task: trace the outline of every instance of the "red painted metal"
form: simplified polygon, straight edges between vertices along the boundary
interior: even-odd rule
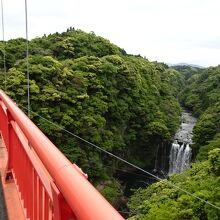
[[[120,220],[124,219],[104,198],[89,182],[77,166],[72,164],[34,124],[30,120],[2,90],[0,91],[0,130],[8,152],[8,170],[12,175],[19,191],[21,200],[26,214],[26,218],[40,220],[47,220],[51,219],[60,220]],[[6,179],[10,177],[9,173]]]

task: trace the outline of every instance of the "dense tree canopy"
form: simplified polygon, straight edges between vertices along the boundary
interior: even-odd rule
[[[211,151],[210,151],[208,160],[204,162],[198,163],[193,165],[192,169],[180,174],[173,175],[170,179],[161,181],[154,184],[145,189],[140,189],[135,192],[129,203],[131,213],[134,213],[132,218],[128,218],[131,220],[145,220],[149,219],[154,220],[160,219],[167,220],[185,220],[183,219],[192,220],[218,220],[220,215],[220,210],[194,197],[199,197],[204,200],[209,202],[218,207],[220,207],[220,182],[219,178],[220,172],[220,149],[216,149]],[[192,196],[178,189],[179,188],[187,191],[194,196]],[[175,184],[178,188],[173,187],[171,184]]]
[[[175,65],[177,66],[172,66],[172,68],[176,70],[182,74],[184,76],[185,80],[187,80],[193,76],[193,75],[198,74],[203,70],[201,68],[189,65]]]
[[[29,62],[30,78],[31,118],[49,137],[71,161],[76,163],[88,174],[90,179],[110,202],[116,206],[118,199],[122,194],[123,187],[116,177],[117,170],[123,166],[113,159],[62,130],[61,127],[72,132],[77,135],[146,169],[153,167],[157,146],[163,142],[170,141],[179,125],[180,106],[177,97],[184,106],[191,110],[199,119],[194,131],[194,149],[197,161],[192,168],[183,173],[173,175],[169,179],[153,184],[147,188],[137,190],[129,202],[132,219],[202,219],[217,220],[220,215],[219,210],[180,191],[169,184],[170,182],[205,200],[209,201],[219,207],[220,196],[219,192],[220,158],[220,90],[220,67],[213,67],[203,70],[189,66],[168,68],[164,63],[150,62],[140,56],[127,55],[124,50],[111,43],[107,40],[92,33],[88,33],[70,28],[65,32],[52,34],[34,39],[29,42],[30,54]],[[7,72],[6,91],[24,111],[26,111],[27,101],[27,80],[26,76],[25,39],[19,38],[5,42]],[[4,88],[3,56],[4,44],[0,41],[0,86]]]
[[[181,93],[181,99],[185,106],[193,111],[194,115],[200,118],[199,119],[197,124],[194,130],[194,136],[193,138],[195,143],[194,147],[197,152],[203,148],[203,145],[206,145],[215,138],[215,140],[218,140],[218,133],[220,133],[220,73],[220,66],[215,67],[211,67],[205,70],[198,74],[193,75],[188,81],[188,85]],[[203,159],[207,158],[207,156]]]
[[[79,164],[97,186],[101,181],[110,180],[109,185],[115,189],[113,193],[105,188],[103,193],[118,196],[118,186],[113,177],[118,165],[113,160],[92,147],[73,137],[55,125],[58,125],[103,148],[136,163],[144,168],[152,167],[157,144],[170,140],[178,127],[179,123],[180,107],[177,101],[177,94],[183,82],[183,76],[178,72],[164,64],[155,62],[150,62],[140,56],[127,55],[124,50],[112,44],[107,40],[92,33],[88,34],[70,27],[66,32],[53,34],[33,39],[29,42],[30,54],[29,62],[30,80],[30,90],[31,116],[34,121],[51,139],[71,161]],[[25,112],[27,104],[27,89],[25,47],[25,39],[19,38],[6,41],[7,92]],[[2,89],[4,84],[3,63],[3,57],[1,52],[0,63],[1,70],[0,83]],[[1,41],[0,49],[3,53],[4,45]],[[45,119],[54,122],[50,124]]]
[[[215,220],[219,219],[220,213],[219,209],[220,205],[220,185],[219,178],[220,174],[219,170],[220,160],[220,104],[220,85],[219,81],[220,77],[220,66],[216,67],[211,67],[205,70],[201,70],[189,72],[185,75],[186,69],[180,68],[179,70],[185,77],[185,87],[181,92],[179,97],[181,102],[184,106],[192,111],[194,115],[198,117],[198,121],[193,132],[193,138],[194,144],[192,145],[196,158],[192,168],[180,174],[175,174],[165,180],[153,184],[145,189],[138,189],[132,197],[129,203],[131,214],[131,220],[140,219],[164,219],[177,219],[181,220],[185,219],[194,220]],[[214,207],[194,197],[196,196],[214,205]],[[192,196],[178,189],[180,188],[184,190],[193,195]]]

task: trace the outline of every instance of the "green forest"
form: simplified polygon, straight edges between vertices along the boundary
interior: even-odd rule
[[[220,207],[220,108],[220,66],[203,69],[187,66],[170,67],[163,63],[149,61],[141,56],[127,54],[125,50],[98,36],[94,32],[86,33],[71,27],[65,32],[52,34],[32,39],[29,43],[30,98],[31,118],[34,122],[71,161],[81,167],[95,187],[119,210],[123,210],[122,205],[129,212],[129,219],[142,219],[215,220],[219,219],[220,210],[181,191],[171,186],[171,183],[186,190],[192,194]],[[158,145],[171,143],[172,139],[180,124],[181,107],[189,109],[198,120],[193,132],[193,163],[192,168],[180,174],[175,174],[162,181],[156,182],[147,187],[135,190],[132,196],[127,198],[123,194],[124,184],[119,175],[119,170],[135,171],[127,165],[122,163],[67,133],[63,129],[67,130],[108,151],[146,170],[152,171]],[[21,38],[0,42],[0,86],[17,104],[23,111],[27,112],[27,105],[26,40]],[[6,53],[6,77],[4,71],[4,49]]]
[[[194,152],[194,162],[192,168],[180,174],[174,174],[166,180],[156,183],[145,189],[138,189],[129,201],[129,205],[132,215],[131,220],[140,219],[158,219],[199,220],[215,220],[219,219],[220,213],[220,152],[220,129],[219,125],[220,117],[220,66],[216,67],[211,67],[205,70],[201,70],[190,67],[184,68],[178,67],[180,73],[182,73],[185,79],[185,85],[178,95],[181,105],[191,110],[198,119],[197,123],[193,131],[193,138],[194,144],[192,145]],[[193,195],[201,198],[216,206],[216,208],[206,203],[179,190],[179,188],[186,190]],[[173,187],[171,184],[175,184],[178,188]]]

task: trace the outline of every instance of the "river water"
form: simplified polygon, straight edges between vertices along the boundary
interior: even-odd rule
[[[174,173],[179,173],[189,168],[190,167],[192,151],[190,147],[191,144],[193,143],[192,138],[193,136],[192,132],[196,122],[196,118],[193,117],[189,111],[183,110],[182,115],[181,122],[182,120],[180,127],[175,135],[174,140],[171,147],[169,158],[169,170],[168,175],[170,175]]]
[[[181,143],[185,143],[192,144],[192,139],[193,133],[192,135],[193,127],[194,127],[197,120],[196,119],[196,118],[191,115],[191,113],[185,110],[183,110],[181,120],[182,121],[180,127],[176,133],[174,139],[178,141],[177,142]]]

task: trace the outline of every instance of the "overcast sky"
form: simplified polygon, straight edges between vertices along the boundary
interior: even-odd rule
[[[33,38],[45,34],[64,31],[71,26],[87,32],[93,31],[97,34],[108,39],[113,43],[125,49],[128,53],[135,54],[140,54],[152,61],[156,60],[168,63],[178,63],[183,62],[205,66],[215,66],[220,64],[220,0],[27,0],[28,4],[28,16],[29,38]],[[25,37],[25,17],[24,6],[25,0],[3,0],[4,6],[5,34],[5,38],[8,39],[19,37]]]

